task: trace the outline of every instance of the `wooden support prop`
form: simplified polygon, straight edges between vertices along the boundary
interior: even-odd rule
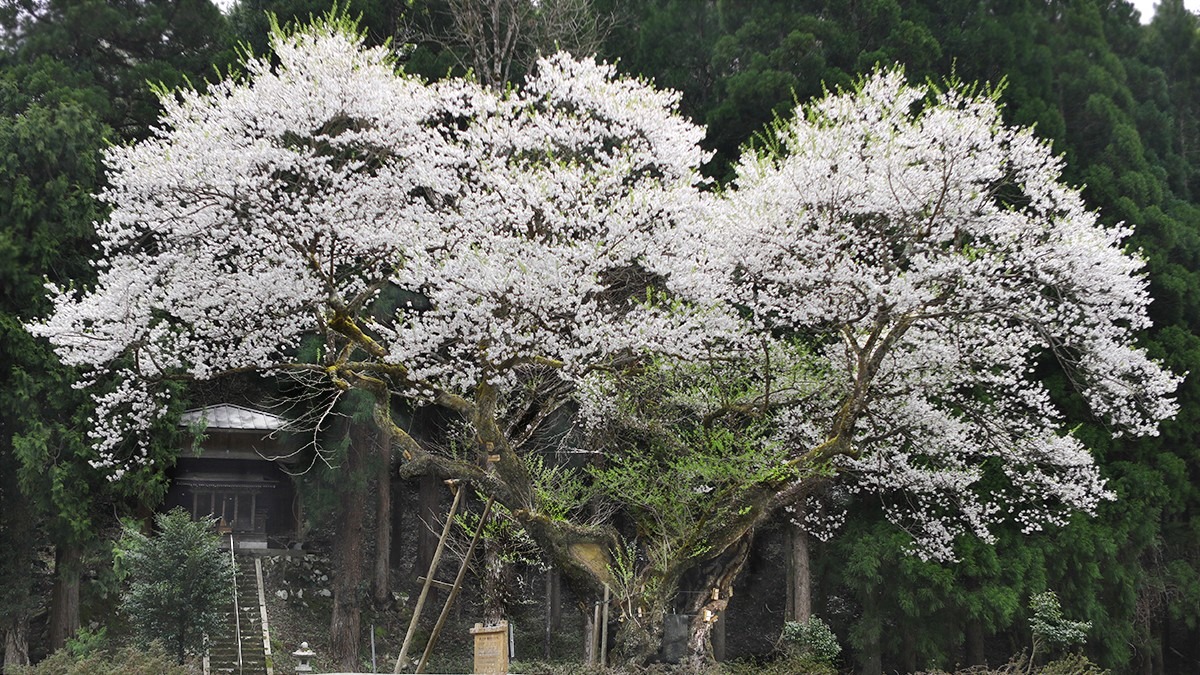
[[[422,673],[427,663],[437,639],[460,589],[475,548],[482,533],[494,502],[494,497],[490,497],[487,501],[467,551],[463,559],[449,596],[437,621],[432,631],[422,656],[416,668],[413,673]]]
[[[437,588],[440,590],[450,591],[454,587],[452,583],[440,581],[441,580],[434,579],[431,583],[433,587]],[[417,577],[417,581],[424,583],[426,579],[425,575]]]
[[[599,651],[600,647],[599,643],[600,639],[599,626],[601,615],[601,608],[599,602],[594,602],[593,615],[592,633],[590,637],[590,641],[592,649],[592,657],[588,663],[595,664],[599,662]]]
[[[454,498],[440,538],[419,596],[397,660],[394,668],[393,673],[401,673],[405,663],[405,659],[412,640],[426,599],[447,540],[453,524],[455,514],[459,505],[464,490],[458,489],[452,483],[448,482],[454,492]]]
[[[610,600],[610,588],[606,583],[604,586],[604,595],[601,624],[601,640],[599,654],[599,661],[602,668],[606,668],[607,662],[608,634],[609,604]]]

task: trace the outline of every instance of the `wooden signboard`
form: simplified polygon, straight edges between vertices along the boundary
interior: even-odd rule
[[[485,626],[478,623],[469,631],[474,637],[474,668],[473,672],[479,675],[507,675],[509,665],[509,648],[508,625],[507,621],[501,621],[497,625]]]

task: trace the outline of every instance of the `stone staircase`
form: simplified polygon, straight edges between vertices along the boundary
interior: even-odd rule
[[[240,666],[237,633],[237,624],[233,614],[234,604],[231,592],[226,618],[220,630],[215,634],[209,636],[208,659],[208,672],[214,675],[231,673],[235,675],[268,675],[263,641],[263,633],[254,557],[240,554],[236,559],[237,608],[240,616],[241,642],[241,661]]]

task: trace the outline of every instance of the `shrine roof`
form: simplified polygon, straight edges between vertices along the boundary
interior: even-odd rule
[[[255,410],[232,404],[225,403],[188,410],[181,415],[180,426],[189,427],[203,421],[207,430],[218,430],[272,431],[283,429],[287,423],[286,419],[264,411]]]

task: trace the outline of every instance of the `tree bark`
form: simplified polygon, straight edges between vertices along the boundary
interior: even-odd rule
[[[595,635],[597,628],[593,604],[589,603],[581,603],[581,609],[583,616],[584,663],[590,665],[598,664],[599,660],[596,645]]]
[[[4,675],[11,675],[15,673],[17,667],[30,665],[28,649],[29,645],[29,628],[28,617],[23,614],[11,620],[5,631],[5,657],[0,672]]]
[[[292,513],[295,524],[295,530],[296,542],[303,546],[307,535],[306,516],[304,509],[303,491],[296,489],[293,494]],[[298,481],[293,478],[293,489],[298,485]]]
[[[442,485],[437,476],[430,474],[421,476],[418,489],[418,515],[419,521],[417,539],[417,549],[411,579],[426,575],[433,557],[439,537],[432,527],[442,518],[439,512]]]
[[[918,668],[917,666],[918,656],[916,648],[917,638],[917,631],[912,624],[906,622],[901,631],[903,641],[901,651],[901,655],[905,671],[911,673],[917,672]]]
[[[483,612],[485,623],[494,624],[507,617],[510,591],[509,566],[504,561],[498,550],[496,544],[484,541],[483,564],[483,585],[482,590]]]
[[[52,652],[65,646],[67,639],[75,635],[80,625],[80,612],[79,601],[82,552],[78,544],[69,543],[56,546],[54,583],[52,593],[49,635],[49,647]]]
[[[693,616],[688,644],[687,664],[695,672],[700,672],[714,661],[712,637],[715,622],[720,620],[733,596],[733,585],[748,560],[753,541],[753,532],[749,532],[740,539],[726,555],[715,561],[709,567],[711,571],[704,575],[705,584],[690,609]]]
[[[552,566],[546,573],[545,582],[546,586],[545,629],[544,635],[543,656],[547,659],[551,659],[551,651],[552,637],[561,627],[561,586],[559,574],[557,568]]]
[[[877,589],[871,588],[866,590],[862,598],[863,612],[860,620],[863,624],[861,634],[863,643],[859,654],[860,666],[860,675],[882,675],[882,620],[879,615],[876,598]]]
[[[376,474],[375,478],[377,493],[375,526],[376,530],[373,587],[373,601],[376,609],[383,609],[387,607],[391,598],[391,541],[392,527],[391,472],[392,449],[390,439],[384,434],[383,442],[377,444],[378,448]]]
[[[809,534],[801,524],[793,523],[788,529],[787,601],[786,620],[803,623],[808,621],[812,614],[812,588],[809,541]],[[798,508],[798,518],[802,516],[802,511]]]
[[[967,666],[986,666],[984,625],[979,619],[972,619],[967,622],[965,629],[965,657]]]
[[[0,674],[13,675],[17,667],[29,665],[29,618],[33,604],[33,561],[38,542],[29,505],[18,485],[16,464],[6,447],[0,447],[0,551],[0,576],[5,587],[0,589],[3,604],[0,608],[0,628],[4,634],[4,659],[0,666]]]
[[[358,669],[361,609],[360,588],[364,563],[363,524],[366,511],[366,497],[363,478],[364,461],[372,439],[370,430],[359,425],[351,429],[345,464],[341,469],[347,474],[341,482],[337,531],[335,535],[333,556],[337,566],[334,577],[333,604],[330,632],[331,658],[339,669],[351,672]]]

